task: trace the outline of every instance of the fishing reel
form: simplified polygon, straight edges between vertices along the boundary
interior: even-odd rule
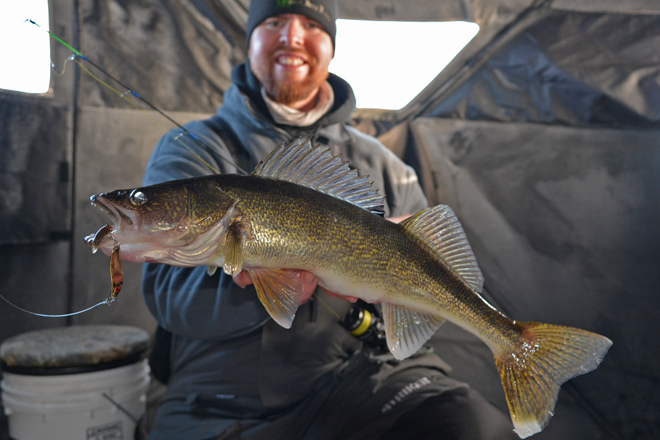
[[[384,351],[388,350],[383,319],[374,305],[358,300],[343,318],[338,322],[350,333],[369,347],[374,348],[379,348]]]

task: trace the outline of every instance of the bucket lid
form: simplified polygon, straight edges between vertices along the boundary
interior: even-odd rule
[[[16,374],[35,375],[47,375],[74,374],[104,370],[131,364],[140,360],[149,346],[149,333],[137,327],[114,325],[87,325],[63,327],[27,332],[5,340],[0,346],[0,357],[3,371]]]

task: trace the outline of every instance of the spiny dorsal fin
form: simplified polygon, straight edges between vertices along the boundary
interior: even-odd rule
[[[384,199],[372,185],[367,176],[359,177],[357,170],[351,170],[346,163],[342,162],[339,156],[333,156],[329,149],[324,149],[318,146],[313,147],[310,139],[304,140],[299,138],[287,145],[281,144],[262,162],[255,169],[252,174],[259,177],[283,180],[309,187],[349,202],[362,208],[382,215],[384,211]]]
[[[463,229],[451,208],[445,205],[439,205],[423,211],[405,220],[401,224],[404,228],[426,242],[447,265],[477,293],[481,293],[483,287],[484,279]]]
[[[383,312],[386,336],[388,347],[396,359],[402,360],[410,356],[419,350],[422,346],[446,320],[432,314],[417,312],[389,303],[383,303],[382,308]]]

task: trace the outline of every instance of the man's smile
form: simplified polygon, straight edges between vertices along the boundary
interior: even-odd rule
[[[275,63],[285,66],[294,66],[292,67],[302,66],[303,64],[307,64],[306,58],[298,54],[286,53],[280,53],[275,56]]]

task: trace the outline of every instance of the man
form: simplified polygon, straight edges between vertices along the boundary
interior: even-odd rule
[[[449,367],[427,349],[405,361],[397,361],[387,352],[365,346],[338,323],[352,304],[318,290],[313,297],[317,279],[310,273],[302,272],[307,302],[299,308],[291,330],[284,329],[272,321],[259,301],[248,276],[243,272],[233,279],[220,271],[208,277],[205,267],[185,268],[146,264],[142,286],[148,307],[171,338],[171,345],[158,351],[167,358],[167,364],[154,363],[151,368],[169,370],[168,388],[149,439],[259,439],[486,438],[501,439],[513,434],[509,419],[464,385],[446,377]],[[421,211],[427,204],[413,171],[378,142],[346,124],[355,109],[355,98],[349,85],[327,71],[334,52],[336,0],[252,0],[248,24],[248,62],[235,68],[222,106],[214,117],[187,125],[209,148],[195,147],[195,154],[167,136],[159,143],[147,167],[144,184],[211,174],[208,164],[225,173],[237,172],[233,164],[250,171],[279,144],[306,136],[340,154],[386,194],[386,216],[397,217]]]

